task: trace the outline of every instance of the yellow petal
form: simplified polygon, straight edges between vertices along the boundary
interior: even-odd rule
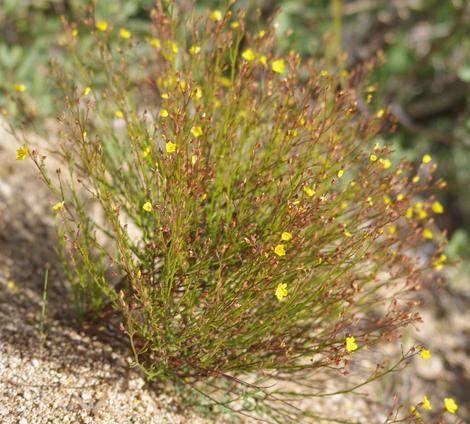
[[[96,29],[103,32],[107,30],[108,28],[108,23],[105,21],[101,20],[97,20],[95,24]]]
[[[65,204],[65,202],[63,201],[59,202],[58,202],[52,206],[52,210],[55,212],[57,212],[63,208]]]
[[[420,351],[420,356],[421,358],[426,360],[431,358],[431,354],[430,350],[423,348]]]
[[[431,207],[434,213],[438,214],[442,214],[444,211],[444,209],[441,203],[437,201],[435,201],[432,205]]]
[[[142,209],[147,212],[151,212],[152,210],[152,205],[150,201],[148,201],[143,204]]]
[[[281,58],[279,59],[277,59],[273,60],[272,65],[272,70],[277,73],[282,74],[285,72],[285,63],[283,59]]]
[[[280,244],[276,246],[274,250],[275,254],[279,256],[283,256],[286,255],[285,246],[281,244]]]
[[[197,138],[203,135],[203,131],[201,127],[199,126],[193,126],[190,131],[193,136]]]
[[[255,60],[255,55],[252,49],[246,49],[246,50],[242,52],[242,58],[247,61],[251,61]]]
[[[148,38],[147,41],[151,47],[160,48],[161,46],[161,44],[160,40],[154,37],[150,37],[152,38]]]
[[[176,144],[170,141],[165,144],[166,152],[170,154],[176,151]]]
[[[28,148],[25,146],[21,146],[23,147],[19,147],[16,151],[16,160],[24,160],[26,157],[28,153]]]
[[[285,283],[279,283],[276,288],[275,293],[276,296],[278,300],[281,300],[288,295],[287,284]]]
[[[201,49],[201,47],[199,46],[194,45],[189,48],[189,53],[193,55],[196,55],[200,53]]]
[[[387,169],[391,167],[391,161],[388,159],[381,159],[379,160],[382,165],[384,169]]]
[[[210,19],[216,22],[221,21],[223,17],[222,12],[218,10],[213,10],[210,15]]]
[[[13,89],[18,92],[22,92],[26,91],[26,86],[24,84],[20,83],[16,83],[13,85]]]
[[[431,410],[432,409],[432,405],[427,396],[425,395],[423,398],[422,403],[421,401],[423,409],[427,410]]]
[[[433,239],[433,232],[427,228],[424,228],[422,232],[422,236],[426,239]]]
[[[132,37],[132,33],[128,30],[124,28],[121,28],[119,32],[119,37],[123,39],[130,39]]]
[[[288,232],[283,232],[281,235],[281,239],[284,241],[290,241],[292,238],[292,234]]]
[[[458,409],[458,406],[453,398],[444,398],[444,406],[447,411],[453,414],[455,414]]]
[[[307,196],[311,197],[314,196],[315,192],[315,190],[310,187],[306,186],[305,187],[304,185],[303,190]]]
[[[425,164],[429,163],[432,159],[431,155],[427,154],[425,154],[422,158],[422,163]]]
[[[355,342],[355,337],[351,336],[350,337],[346,337],[346,349],[349,353],[350,352],[357,350],[358,347],[356,341]]]

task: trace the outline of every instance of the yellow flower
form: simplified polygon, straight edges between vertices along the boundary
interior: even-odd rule
[[[13,280],[7,280],[6,283],[7,288],[12,291],[15,292],[19,290],[17,285],[16,284]]]
[[[383,196],[383,201],[385,205],[387,205],[391,203],[391,199],[390,196],[386,195]]]
[[[411,219],[413,214],[413,210],[410,206],[408,209],[407,207],[406,213],[406,217],[407,219]]]
[[[233,21],[230,25],[230,26],[232,29],[236,29],[239,28],[240,25],[238,21]]]
[[[283,232],[281,235],[281,239],[284,241],[290,241],[292,238],[292,234],[288,232]]]
[[[101,20],[97,20],[95,24],[96,29],[97,29],[102,32],[107,31],[108,27],[108,23],[105,21]]]
[[[178,50],[178,45],[174,42],[173,41],[169,41],[168,44],[171,49],[172,53],[174,54],[178,53],[179,49]]]
[[[282,74],[285,72],[285,63],[283,59],[281,58],[279,59],[277,59],[273,60],[272,65],[272,70],[277,73]]]
[[[382,165],[384,169],[387,169],[391,167],[391,161],[388,159],[379,159],[379,161]]]
[[[349,353],[358,349],[354,335],[349,337],[346,337],[346,342],[345,340],[346,345],[346,349]]]
[[[444,406],[447,411],[453,414],[455,414],[458,409],[458,406],[453,398],[444,398]]]
[[[287,284],[285,283],[279,283],[276,288],[275,292],[275,296],[276,296],[278,300],[281,300],[288,295]]]
[[[387,231],[389,235],[392,235],[396,233],[396,227],[395,225],[391,225],[387,227]]]
[[[189,48],[189,53],[193,55],[196,55],[200,53],[201,49],[201,47],[196,45],[194,45]]]
[[[115,117],[121,119],[123,116],[123,112],[119,110],[118,109],[115,113]]]
[[[251,61],[255,60],[255,55],[252,49],[246,49],[246,50],[242,52],[242,58],[247,61]]]
[[[421,415],[417,410],[415,406],[411,405],[409,410],[411,411],[409,412],[419,418],[421,417]]]
[[[370,161],[374,162],[377,161],[378,157],[374,154],[371,154],[369,158],[370,160]]]
[[[259,63],[263,64],[261,65],[266,65],[267,61],[267,56],[265,55],[259,55],[258,58]]]
[[[82,92],[83,96],[87,96],[91,91],[91,87],[85,87]]]
[[[169,113],[168,114],[168,110],[164,109],[160,109],[159,114],[160,117],[164,118],[168,117]]]
[[[196,87],[193,91],[192,95],[198,99],[201,99],[202,97],[202,91],[201,87]]]
[[[431,207],[434,213],[438,214],[442,214],[444,211],[444,209],[442,205],[439,201],[435,201],[432,205]]]
[[[220,77],[218,80],[221,84],[222,86],[226,87],[230,87],[231,85],[231,80],[228,78],[224,77]],[[218,100],[217,98],[216,100]]]
[[[344,171],[345,170],[341,169],[337,172],[337,177],[340,178],[344,175]]]
[[[128,39],[132,37],[132,33],[128,30],[124,28],[121,28],[119,32],[119,37],[123,39]]]
[[[160,48],[161,47],[161,43],[160,40],[154,37],[150,37],[152,38],[148,38],[147,41],[150,45],[151,46],[156,48]]]
[[[169,99],[169,94],[167,93],[162,93],[161,96],[161,98],[167,100],[165,99]]]
[[[420,351],[420,356],[421,358],[426,360],[431,358],[431,354],[430,350],[423,348]]]
[[[210,19],[214,21],[214,22],[221,21],[223,17],[221,11],[217,10],[213,10],[210,15]]]
[[[376,113],[376,117],[379,118],[383,117],[384,113],[385,115],[385,110],[383,109],[379,109]]]
[[[427,410],[431,410],[432,409],[432,405],[429,400],[427,396],[425,395],[423,398],[422,403],[421,401],[423,409]]]
[[[432,239],[433,237],[433,232],[427,228],[424,228],[422,232],[422,236],[426,239]]]
[[[443,263],[446,261],[447,257],[445,254],[441,254],[439,257],[432,262],[432,266],[438,271],[440,271],[443,267]]]
[[[420,179],[419,175],[417,175],[413,177],[412,180],[413,183],[416,183],[420,181]]]
[[[424,210],[419,210],[418,212],[417,210],[418,216],[420,219],[424,219],[428,217],[428,213]]]
[[[147,146],[143,151],[142,154],[143,158],[144,158],[148,157],[151,153],[151,146]]]
[[[165,144],[166,152],[170,154],[176,151],[176,144],[170,141]]]
[[[352,237],[352,233],[350,232],[346,229],[344,231],[344,235],[347,237]]]
[[[265,36],[266,32],[267,31],[262,30],[258,32],[258,38],[263,38]]]
[[[274,250],[275,254],[281,257],[282,256],[286,255],[285,246],[282,244],[280,244],[276,246]]]
[[[303,189],[304,193],[308,196],[310,197],[314,196],[315,192],[316,191],[312,188],[308,186],[304,186]]]
[[[18,92],[22,92],[26,91],[26,86],[24,84],[20,83],[16,83],[13,85],[13,89]]]
[[[190,131],[193,136],[197,138],[203,135],[203,131],[201,127],[199,126],[193,126]]]
[[[425,154],[422,158],[422,163],[425,164],[429,163],[432,159],[431,155],[427,154]]]
[[[151,203],[152,202],[148,201],[143,204],[142,209],[147,212],[151,212],[153,208]]]
[[[197,155],[193,154],[191,157],[191,164],[194,166],[197,161],[198,157],[197,159]]]
[[[65,203],[66,202],[62,201],[60,202],[59,202],[53,205],[52,208],[53,212],[57,212],[63,208]]]
[[[28,148],[25,146],[20,146],[16,151],[16,160],[24,160],[26,157],[28,153]]]

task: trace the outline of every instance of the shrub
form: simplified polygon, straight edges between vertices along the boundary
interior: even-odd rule
[[[279,422],[297,422],[300,416],[318,419],[314,412],[291,405],[291,397],[326,396],[325,373],[348,374],[351,361],[395,338],[406,325],[419,320],[410,292],[420,288],[422,272],[442,263],[439,237],[432,225],[432,200],[413,201],[430,188],[434,163],[427,155],[418,169],[393,157],[388,147],[374,144],[374,136],[383,123],[384,110],[368,111],[369,89],[361,82],[368,69],[337,75],[312,63],[302,63],[298,54],[276,55],[271,28],[260,28],[253,34],[245,31],[243,13],[211,11],[207,16],[179,16],[176,6],[156,3],[149,33],[140,28],[135,34],[92,16],[78,31],[92,31],[97,48],[85,51],[75,41],[77,25],[64,22],[70,53],[76,64],[74,70],[54,67],[62,110],[59,131],[52,147],[66,166],[51,177],[46,157],[33,149],[30,154],[45,181],[57,198],[54,206],[64,269],[72,288],[80,319],[102,319],[109,305],[120,313],[122,330],[128,336],[135,361],[150,379],[170,380],[193,388],[229,410],[255,414]],[[393,371],[414,354],[413,349],[391,364],[384,354],[365,382]],[[425,242],[435,246],[434,258],[418,260],[417,248]],[[351,377],[339,392],[354,390],[362,385]]]

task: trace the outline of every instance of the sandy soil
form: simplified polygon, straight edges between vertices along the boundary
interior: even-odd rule
[[[17,143],[3,130],[0,122],[0,421],[4,423],[206,423],[215,421],[201,418],[188,411],[182,411],[175,396],[148,387],[137,371],[129,366],[130,362],[125,350],[107,337],[85,333],[75,327],[66,299],[67,293],[54,250],[54,234],[50,209],[51,202],[34,169],[28,161],[18,162],[14,159]],[[387,381],[375,384],[368,389],[384,399],[397,392],[403,404],[418,403],[425,393],[433,404],[433,410],[424,417],[426,422],[436,422],[436,415],[442,408],[442,398],[452,396],[458,402],[458,416],[445,415],[445,423],[470,422],[470,278],[455,280],[451,278],[447,288],[429,287],[420,294],[423,304],[421,310],[425,322],[417,333],[413,328],[406,332],[404,341],[409,344],[416,342],[429,347],[433,354],[429,361],[417,360],[402,373],[392,375]],[[39,332],[45,265],[50,264],[45,343],[40,342]],[[323,408],[353,408],[355,403],[337,396],[333,403]],[[384,422],[378,417],[374,418],[369,417],[360,421],[365,423]],[[356,405],[367,405],[363,398]],[[229,422],[222,417],[219,422]]]

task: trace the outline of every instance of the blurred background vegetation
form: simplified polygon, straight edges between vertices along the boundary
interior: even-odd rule
[[[385,133],[381,136],[393,144],[398,153],[415,160],[424,153],[431,153],[439,165],[438,175],[447,181],[447,188],[439,194],[447,209],[439,224],[449,232],[448,256],[452,259],[470,256],[470,33],[470,0],[241,0],[235,4],[249,9],[248,18],[254,23],[255,10],[259,8],[263,21],[278,13],[276,18],[279,47],[284,50],[295,48],[305,57],[321,59],[325,54],[325,49],[334,52],[334,44],[341,40],[342,50],[347,53],[346,67],[352,68],[375,57],[382,51],[385,58],[384,64],[377,67],[371,77],[371,82],[377,86],[377,102],[386,105],[399,124],[394,134]],[[65,40],[61,23],[62,14],[76,22],[81,22],[85,16],[84,8],[92,2],[83,0],[0,0],[0,107],[7,111],[8,95],[14,83],[25,84],[27,90],[21,98],[24,103],[21,119],[44,130],[47,126],[41,124],[55,115],[51,86],[48,82],[48,63],[51,58],[61,61],[67,60],[60,52]],[[144,25],[154,0],[98,0],[96,7],[97,16],[119,25],[124,25],[136,34]],[[224,9],[226,1],[204,0],[196,2],[196,8]],[[93,48],[90,35],[79,26],[78,36],[83,44]],[[178,4],[184,9],[193,8],[193,1],[179,0]]]

